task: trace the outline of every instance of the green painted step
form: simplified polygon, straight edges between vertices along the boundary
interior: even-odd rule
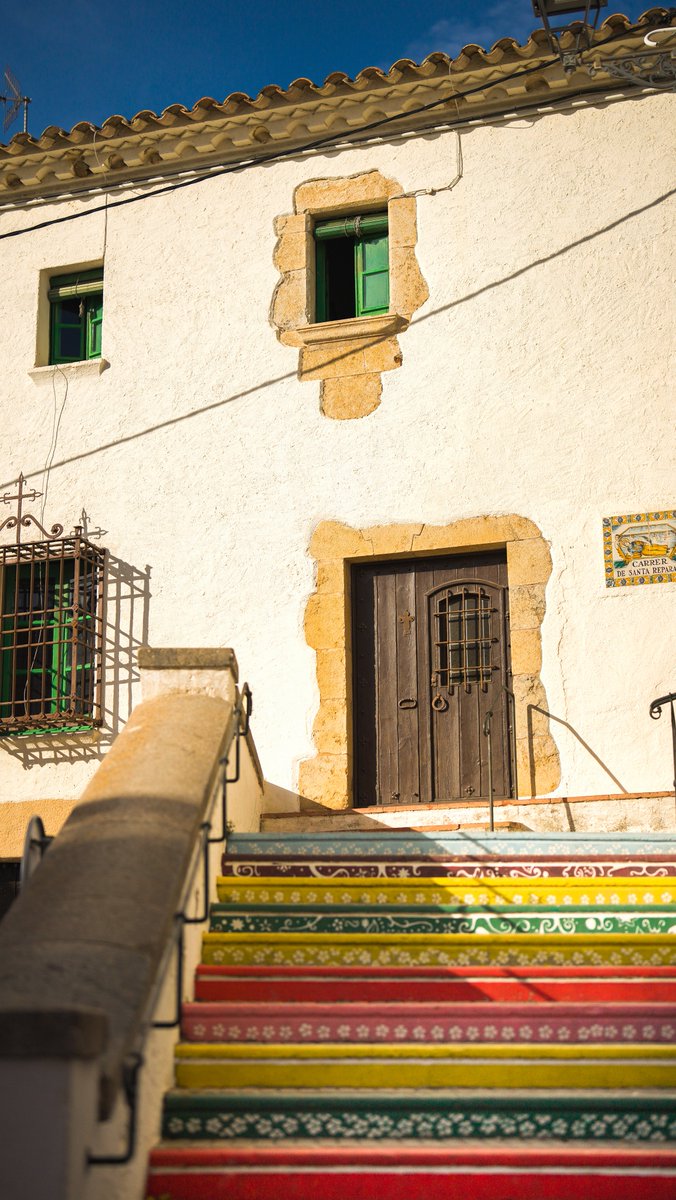
[[[354,906],[328,905],[237,905],[215,904],[211,907],[210,932],[268,933],[273,931],[292,933],[456,933],[572,933],[676,933],[676,907],[644,906],[627,911],[615,905],[543,907],[504,905],[491,905],[489,912],[484,907],[451,905],[419,906],[403,911],[401,906],[363,905],[355,913]]]
[[[647,1090],[638,1095],[615,1091],[504,1092],[469,1089],[462,1091],[382,1091],[375,1094],[358,1091],[314,1091],[285,1089],[275,1093],[255,1091],[170,1091],[165,1097],[161,1135],[166,1139],[225,1140],[258,1139],[282,1142],[286,1140],[328,1138],[343,1141],[422,1139],[433,1141],[457,1139],[506,1139],[676,1143],[676,1093]]]

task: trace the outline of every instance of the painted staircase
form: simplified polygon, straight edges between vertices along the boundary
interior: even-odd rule
[[[676,839],[647,835],[388,833],[238,835],[230,838],[195,981],[195,1001],[184,1006],[181,1041],[176,1049],[176,1087],[165,1097],[162,1143],[151,1154],[146,1194],[166,1200],[435,1200],[675,1200],[676,1188]]]

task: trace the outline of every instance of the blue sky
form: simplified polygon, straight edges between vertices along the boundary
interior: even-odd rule
[[[65,5],[46,0],[0,0],[1,66],[8,65],[31,100],[28,131],[37,136],[50,124],[69,129],[81,119],[98,124],[114,113],[130,117],[144,107],[158,112],[175,101],[190,107],[205,94],[220,101],[232,90],[255,95],[265,84],[276,83],[283,87],[302,75],[320,84],[331,71],[342,70],[352,76],[368,65],[387,67],[402,56],[419,61],[436,49],[456,54],[465,43],[475,42],[487,48],[501,36],[514,36],[522,42],[536,25],[530,0],[415,0],[387,0],[379,5],[370,0],[313,0],[256,0],[256,4],[206,0],[180,3],[174,0],[72,0]],[[618,10],[633,18],[649,7],[647,0],[610,0],[601,17]],[[18,120],[4,138],[8,139],[22,127]]]

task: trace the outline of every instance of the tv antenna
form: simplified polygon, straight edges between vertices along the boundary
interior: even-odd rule
[[[3,81],[5,86],[5,92],[0,95],[0,99],[4,106],[3,133],[6,133],[14,122],[22,104],[23,106],[23,132],[27,134],[27,112],[31,98],[22,94],[21,86],[8,66],[4,71]]]

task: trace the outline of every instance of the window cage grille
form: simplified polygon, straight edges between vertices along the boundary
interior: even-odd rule
[[[478,684],[486,692],[494,667],[491,661],[491,646],[497,640],[493,635],[491,619],[496,610],[491,598],[483,588],[472,589],[464,588],[456,591],[448,590],[437,597],[434,615],[435,621],[434,649],[435,665],[433,683],[452,692],[455,686],[469,688],[471,684]]]
[[[14,544],[0,546],[0,736],[86,729],[102,724],[103,609],[106,551],[86,540],[81,527],[76,527],[72,535],[63,536],[63,526],[52,526],[51,537],[36,518],[22,512],[23,500],[36,498],[40,493],[26,492],[24,478],[19,476],[19,495],[0,497],[3,502],[18,501],[18,514],[0,523],[0,529],[17,529]],[[21,542],[22,528],[35,524],[46,538],[31,542]]]

